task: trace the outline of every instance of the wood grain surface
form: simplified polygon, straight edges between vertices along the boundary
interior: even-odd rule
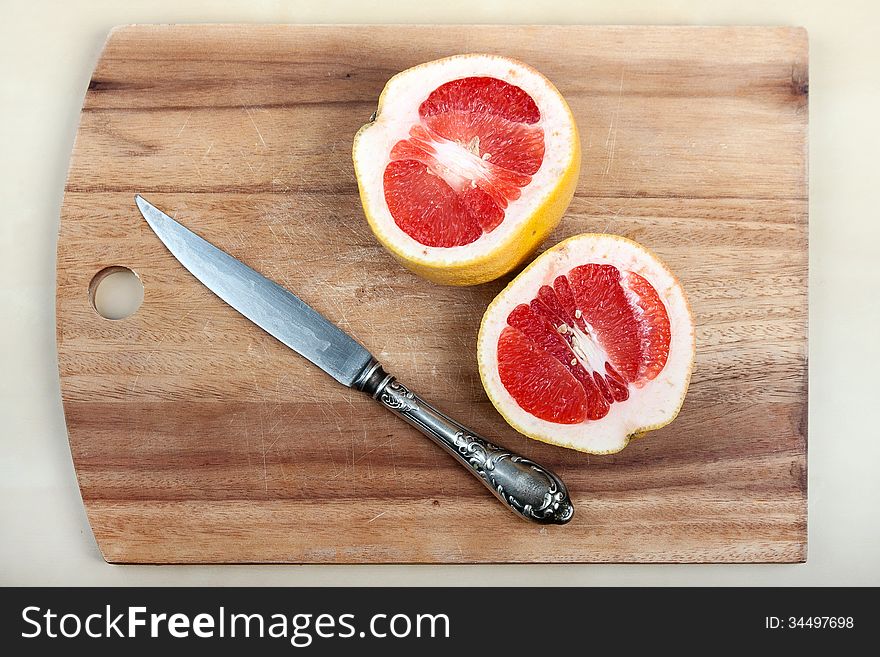
[[[807,40],[804,30],[784,28],[721,28],[426,26],[251,26],[131,26],[112,32],[86,94],[63,204],[58,250],[57,331],[61,384],[72,453],[88,516],[102,553],[110,562],[799,562],[806,558],[807,262]],[[583,138],[582,176],[574,201],[546,247],[576,233],[606,231],[631,237],[654,250],[681,277],[697,322],[697,360],[690,391],[678,420],[611,457],[590,456],[530,441],[508,428],[482,391],[475,360],[475,340],[482,311],[507,280],[465,289],[437,287],[401,268],[374,240],[362,215],[350,158],[352,135],[369,118],[386,79],[406,67],[446,55],[476,51],[506,54],[536,66],[556,84],[574,110]],[[569,485],[578,511],[569,526],[539,527],[517,519],[440,449],[365,397],[338,384],[225,306],[176,262],[150,230],[132,202],[136,191],[218,246],[291,289],[366,345],[393,373],[448,413],[502,443],[557,470]],[[104,320],[90,306],[87,287],[97,271],[114,264],[135,269],[146,287],[143,306],[126,320]]]

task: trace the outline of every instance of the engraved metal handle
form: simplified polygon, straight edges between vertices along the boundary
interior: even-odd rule
[[[354,386],[375,398],[384,406],[419,430],[457,459],[515,513],[526,519],[543,524],[565,524],[572,518],[574,511],[567,489],[559,477],[548,469],[526,458],[491,443],[430,405],[386,373],[378,362],[372,361]]]

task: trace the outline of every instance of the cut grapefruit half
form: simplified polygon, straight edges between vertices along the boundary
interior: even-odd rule
[[[631,438],[670,423],[679,412],[688,387],[695,353],[695,334],[692,316],[682,287],[664,264],[644,247],[628,239],[613,235],[585,234],[569,238],[538,257],[497,296],[485,312],[478,337],[478,363],[484,388],[499,413],[520,433],[541,441],[594,454],[614,453],[624,448]]]
[[[384,86],[374,118],[356,134],[353,147],[354,166],[365,215],[376,238],[403,264],[427,279],[444,284],[467,285],[489,281],[511,270],[531,254],[559,222],[574,193],[581,161],[578,131],[568,105],[549,80],[529,66],[502,56],[472,54],[455,56],[423,64],[397,74]]]

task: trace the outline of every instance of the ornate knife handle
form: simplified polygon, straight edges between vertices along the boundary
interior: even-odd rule
[[[386,373],[378,362],[372,361],[354,386],[379,401],[384,406],[416,428],[456,458],[514,512],[527,519],[541,524],[565,524],[572,518],[574,511],[567,489],[559,477],[548,469],[528,459],[489,442],[433,407]]]

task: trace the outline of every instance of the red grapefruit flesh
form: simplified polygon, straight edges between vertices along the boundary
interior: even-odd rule
[[[478,358],[483,381],[491,400],[508,421],[522,433],[552,443],[598,454],[622,450],[631,436],[669,422],[678,411],[687,388],[693,359],[694,333],[692,319],[681,286],[657,258],[636,243],[611,235],[585,235],[572,238],[543,254],[506,288],[486,310],[478,342]]]
[[[391,159],[384,171],[384,192],[386,203],[397,226],[420,243],[435,247],[451,247],[469,244],[495,229],[503,220],[508,203],[520,197],[520,189],[530,183],[532,175],[540,168],[544,154],[544,130],[538,124],[540,111],[532,98],[519,87],[493,77],[467,77],[445,83],[433,91],[419,107],[419,122],[411,127],[409,138],[397,142],[391,150]]]
[[[502,332],[498,352],[498,365],[502,383],[517,402],[538,418],[553,422],[573,423],[603,418],[609,411],[611,404],[628,400],[628,384],[641,382],[640,377],[650,372],[655,376],[662,369],[669,346],[669,322],[665,307],[652,286],[641,276],[627,272],[627,276],[637,277],[638,290],[644,297],[629,297],[618,269],[612,265],[587,264],[576,267],[566,274],[558,276],[552,286],[543,285],[530,303],[517,306],[509,315],[507,321],[510,328]],[[516,329],[532,344],[530,359],[525,363],[517,349],[522,349],[522,342],[511,342],[506,336],[507,331]],[[652,314],[647,314],[637,302],[644,298]],[[654,329],[656,325],[666,326],[665,332]],[[540,386],[534,385],[537,376],[542,378]],[[560,415],[559,407],[569,410]]]
[[[573,423],[582,421],[587,411],[587,399],[582,384],[572,374],[564,363],[548,355],[547,351],[519,330],[507,326],[499,338],[499,357],[504,361],[504,372],[501,377],[508,389],[518,390],[517,401],[528,412],[552,422]]]
[[[665,365],[668,358],[671,337],[669,316],[657,292],[646,279],[632,272],[628,272],[623,283],[628,292],[632,295],[632,302],[640,317],[640,333],[642,345],[642,362],[637,383],[653,380]]]
[[[471,54],[445,58],[413,67],[392,77],[383,90],[373,120],[358,131],[353,143],[353,160],[365,216],[376,238],[405,266],[434,282],[456,285],[484,283],[506,273],[528,258],[559,222],[575,191],[580,164],[580,146],[577,127],[567,103],[549,80],[528,65],[497,55]]]

